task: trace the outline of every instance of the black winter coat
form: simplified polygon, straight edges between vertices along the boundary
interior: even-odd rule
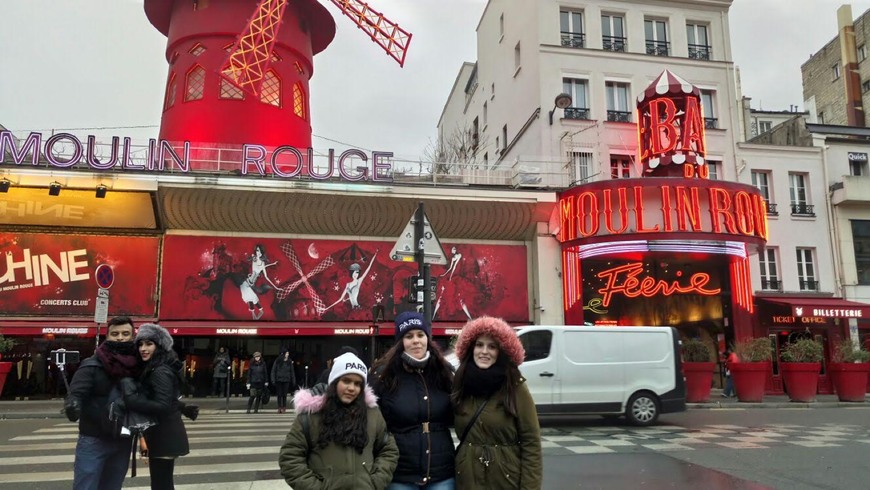
[[[289,382],[291,387],[295,386],[296,382],[294,365],[292,359],[289,359],[285,362],[282,357],[274,362],[271,372],[271,382],[274,384],[280,382],[285,383]]]
[[[445,391],[429,385],[420,370],[399,369],[397,373],[397,384],[395,392],[388,392],[378,377],[374,376],[374,390],[379,398],[378,402],[390,431],[394,435],[400,454],[398,466],[394,473],[392,481],[411,484],[423,482],[423,478],[428,477],[428,482],[436,482],[454,477],[454,443],[449,429],[453,424],[453,410],[450,400],[450,391]],[[424,422],[428,422],[428,434],[424,429]]]
[[[77,400],[81,408],[81,415],[79,421],[79,432],[83,435],[105,439],[116,439],[121,435],[116,429],[115,424],[109,421],[108,416],[109,395],[114,385],[112,380],[103,368],[101,362],[94,356],[83,361],[74,375],[70,386],[69,397]]]
[[[148,446],[149,457],[175,457],[189,454],[189,444],[179,405],[181,374],[181,361],[175,361],[172,365],[160,364],[156,366],[147,365],[138,384],[129,378],[122,379],[122,385],[125,404],[130,409],[156,417],[158,424],[145,431],[144,436]]]
[[[247,383],[254,385],[262,385],[268,382],[266,363],[261,360],[259,363],[252,361],[250,362],[247,377]]]

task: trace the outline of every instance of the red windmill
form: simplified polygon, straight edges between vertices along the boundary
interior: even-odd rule
[[[331,43],[335,34],[335,21],[327,9],[316,0],[145,0],[144,8],[149,21],[168,38],[166,53],[169,69],[159,138],[171,141],[192,141],[232,147],[247,143],[254,143],[270,147],[283,145],[305,148],[311,147],[311,128],[309,106],[309,81],[313,73],[313,57]],[[402,66],[411,35],[360,0],[329,0]]]

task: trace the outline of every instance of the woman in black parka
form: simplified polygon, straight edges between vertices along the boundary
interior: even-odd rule
[[[156,418],[158,424],[145,431],[144,437],[148,447],[149,466],[151,478],[151,489],[156,490],[170,490],[174,488],[173,478],[175,458],[189,453],[188,437],[181,416],[181,406],[179,402],[182,371],[182,363],[172,349],[173,339],[165,329],[155,324],[143,324],[138,330],[135,340],[143,365],[143,371],[137,383],[132,378],[125,378],[121,381],[125,404],[127,408]]]
[[[453,424],[453,410],[450,399],[454,373],[437,345],[431,341],[430,327],[421,314],[414,312],[403,312],[396,319],[396,343],[375,366],[373,372],[373,387],[379,398],[378,402],[390,432],[394,435],[399,451],[399,461],[388,490],[454,490],[454,447],[450,429]]]

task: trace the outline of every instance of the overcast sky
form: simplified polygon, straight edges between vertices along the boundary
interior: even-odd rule
[[[164,54],[166,39],[147,22],[140,0],[0,0],[0,124],[15,131],[85,128],[112,128],[103,130],[76,130],[78,134],[116,135],[144,139],[157,136],[167,70]],[[315,72],[311,85],[311,107],[315,149],[353,147],[394,152],[399,159],[417,160],[436,133],[435,127],[461,63],[476,59],[475,29],[486,0],[370,0],[370,5],[414,34],[404,69],[390,59],[329,2],[324,2],[337,21],[337,36],[328,49],[315,58]],[[741,71],[743,94],[752,97],[754,109],[785,110],[795,104],[803,108],[800,65],[837,34],[836,8],[844,2],[832,0],[734,0],[730,13],[733,58]],[[851,2],[855,18],[870,7],[870,1]]]

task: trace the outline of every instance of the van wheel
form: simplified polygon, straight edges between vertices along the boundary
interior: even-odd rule
[[[640,392],[635,394],[630,398],[626,408],[626,418],[632,425],[641,426],[648,426],[653,424],[657,421],[659,414],[659,406],[657,398],[652,394],[645,392]]]

